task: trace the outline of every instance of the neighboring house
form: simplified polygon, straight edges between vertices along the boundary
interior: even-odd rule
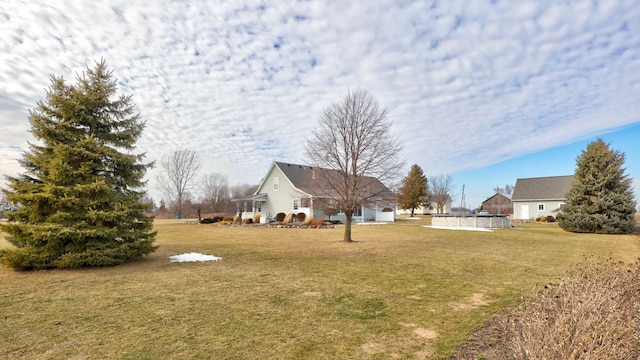
[[[324,218],[344,221],[345,217],[344,213],[335,208],[335,195],[323,180],[321,174],[332,174],[333,170],[315,168],[310,166],[278,162],[274,162],[270,167],[253,196],[246,199],[235,199],[239,204],[243,212],[242,218],[252,217],[254,213],[260,212],[261,216],[260,222],[264,223],[274,221],[277,213],[303,213],[307,216],[312,216],[317,219]],[[362,180],[368,185],[362,190],[364,194],[372,195],[368,200],[363,201],[352,217],[352,221],[356,222],[371,221],[395,221],[396,196],[376,178],[366,177]]]
[[[530,178],[517,179],[513,194],[511,198],[513,205],[514,215],[514,219],[534,219],[538,217],[551,215],[555,217],[566,200],[566,194],[570,189],[574,178],[573,174],[568,176],[562,176]]]
[[[511,197],[511,194],[501,193],[497,193],[482,202],[481,210],[485,210],[492,214],[503,214],[508,215],[513,214],[513,205]]]
[[[414,215],[431,215],[437,213],[436,203],[432,202],[427,205],[422,206],[418,206],[414,211]],[[451,213],[451,198],[449,198],[443,209],[443,213],[447,214]],[[398,207],[396,212],[400,215],[411,215],[411,209],[402,209]]]

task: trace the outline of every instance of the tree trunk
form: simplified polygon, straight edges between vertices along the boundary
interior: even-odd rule
[[[346,242],[352,242],[351,234],[352,216],[352,212],[345,212],[345,229],[343,241]]]

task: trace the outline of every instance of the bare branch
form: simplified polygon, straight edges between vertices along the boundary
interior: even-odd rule
[[[159,174],[156,179],[160,189],[176,207],[178,211],[178,216],[182,216],[182,208],[189,190],[193,188],[192,182],[202,166],[202,163],[196,151],[185,149],[178,149],[167,155],[163,156],[160,164],[164,172]]]
[[[342,101],[329,105],[319,117],[319,126],[307,140],[306,155],[310,163],[319,168],[319,172],[329,186],[327,192],[331,194],[345,214],[347,219],[345,230],[345,241],[351,241],[350,231],[351,217],[355,209],[363,203],[379,196],[378,191],[388,190],[384,186],[380,187],[374,185],[378,180],[383,183],[396,180],[403,165],[399,158],[401,148],[398,140],[391,137],[390,132],[391,122],[387,120],[388,111],[382,108],[366,91],[357,89],[349,92]]]
[[[202,179],[202,188],[201,188],[204,199],[203,200],[211,205],[213,212],[224,212],[228,207],[228,203],[230,200],[230,190],[227,176],[217,173],[206,174]]]
[[[431,199],[435,205],[438,214],[444,213],[447,202],[452,201],[452,191],[454,186],[452,176],[448,175],[441,174],[434,176],[430,177],[428,182],[431,194]]]

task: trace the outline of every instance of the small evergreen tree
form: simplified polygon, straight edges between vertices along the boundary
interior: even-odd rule
[[[411,216],[413,216],[416,208],[423,205],[426,202],[428,193],[427,189],[427,179],[422,170],[416,163],[411,168],[407,176],[403,180],[402,185],[399,191],[399,196],[398,200],[399,204],[402,209],[411,209]]]
[[[6,198],[18,207],[7,214],[9,222],[0,226],[8,235],[7,240],[16,247],[0,251],[0,262],[17,269],[75,268],[79,267],[115,265],[154,252],[155,233],[152,229],[152,219],[142,214],[150,206],[141,201],[145,193],[141,189],[146,170],[154,164],[142,163],[145,154],[131,154],[146,124],[135,111],[130,96],[116,96],[116,82],[102,60],[77,79],[77,85],[67,85],[62,78],[52,76],[50,88],[47,92],[46,101],[39,101],[29,117],[33,134],[40,144],[30,144],[30,151],[24,154],[21,163],[27,173],[17,177],[7,177],[9,189],[5,191]]]
[[[158,212],[161,213],[167,213],[168,211],[168,210],[163,199],[162,201],[161,199],[160,203],[160,207],[159,205]]]
[[[577,159],[577,165],[574,182],[567,195],[567,201],[562,208],[562,212],[558,217],[559,225],[564,229],[571,232],[590,233],[623,234],[633,232],[635,227],[634,213],[636,205],[630,179],[625,173],[624,165],[625,157],[624,153],[610,149],[608,144],[601,139],[590,143]]]

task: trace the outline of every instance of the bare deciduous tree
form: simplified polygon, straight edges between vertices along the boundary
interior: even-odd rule
[[[498,186],[492,190],[496,193],[507,194],[509,195],[512,194],[514,187],[511,185],[507,184],[504,188],[499,186]]]
[[[230,191],[227,176],[219,173],[212,173],[204,176],[202,180],[202,192],[204,197],[204,201],[210,204],[213,212],[225,212],[230,196]]]
[[[257,189],[259,185],[242,184],[239,184],[235,185],[230,188],[231,192],[232,198],[236,199],[237,198],[245,198],[253,195]]]
[[[327,186],[326,193],[333,198],[346,217],[343,242],[351,242],[351,224],[354,211],[364,203],[373,199],[380,195],[372,184],[372,179],[376,178],[383,183],[396,180],[403,164],[399,159],[400,147],[399,142],[391,137],[390,130],[391,122],[387,120],[387,109],[381,108],[376,100],[365,91],[357,89],[348,92],[343,101],[330,104],[319,117],[319,126],[306,141],[306,155],[311,164],[318,167],[319,174]]]
[[[182,217],[182,211],[185,200],[189,190],[193,188],[192,182],[195,177],[202,166],[202,162],[198,155],[195,151],[187,149],[178,149],[163,157],[160,163],[164,171],[159,174],[156,179],[161,191],[169,198],[171,204],[175,207],[178,216]]]
[[[231,194],[231,198],[236,200],[236,204],[237,208],[235,210],[241,213],[250,210],[245,207],[249,206],[246,201],[241,199],[246,199],[250,197],[255,193],[259,186],[259,185],[242,184],[238,184],[230,187]]]
[[[452,191],[454,186],[452,176],[440,174],[435,176],[430,177],[428,183],[430,188],[431,196],[431,201],[435,204],[437,213],[440,214],[444,213],[446,206],[448,202],[452,201]]]

